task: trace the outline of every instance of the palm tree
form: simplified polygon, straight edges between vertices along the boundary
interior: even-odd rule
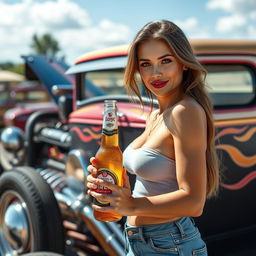
[[[36,34],[33,35],[32,40],[31,47],[36,54],[41,54],[52,57],[55,57],[57,54],[61,49],[60,49],[58,41],[51,35],[51,34],[47,33],[41,36],[41,37]]]

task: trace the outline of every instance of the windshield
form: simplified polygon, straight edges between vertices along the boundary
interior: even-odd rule
[[[254,88],[253,75],[251,70],[247,65],[225,64],[208,64],[204,65],[208,72],[206,80],[207,88],[214,106],[222,106],[243,105],[248,104],[254,99]],[[110,95],[127,95],[123,82],[124,69],[118,69],[114,70],[105,70],[91,71],[84,74],[84,84],[90,91],[97,89],[93,96]],[[144,87],[139,86],[143,96],[145,96]],[[91,96],[87,96],[88,99]]]
[[[221,106],[242,105],[250,103],[254,97],[254,91],[253,78],[252,73],[249,67],[244,65],[226,64],[213,64],[211,65],[207,65],[205,66],[208,72],[206,81],[208,86],[208,88],[212,101],[215,106]]]
[[[108,95],[112,94],[113,95],[125,94],[126,92],[124,87],[123,80],[124,71],[122,69],[118,70],[111,70],[95,71],[86,73],[85,79],[85,83],[88,83],[89,80],[96,87],[101,89],[101,91]]]
[[[15,92],[13,91],[11,95],[15,102],[31,103],[34,102],[45,102],[49,101],[49,98],[47,92],[43,91],[36,91],[30,90],[32,91],[20,92]]]

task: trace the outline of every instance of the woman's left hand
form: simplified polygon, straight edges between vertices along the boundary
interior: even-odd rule
[[[112,190],[112,194],[104,194],[98,193],[94,190],[89,190],[88,193],[89,194],[98,200],[101,201],[109,202],[111,206],[100,207],[102,206],[94,205],[92,206],[94,209],[100,212],[109,212],[109,211],[117,213],[123,216],[128,216],[133,214],[133,212],[135,205],[135,199],[132,197],[131,192],[128,175],[126,174],[125,180],[126,180],[124,187],[121,187],[114,184],[112,184],[101,179],[93,178],[94,180],[92,181],[88,180],[98,186],[102,186],[106,187],[111,190]]]

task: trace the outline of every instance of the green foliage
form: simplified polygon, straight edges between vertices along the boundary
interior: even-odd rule
[[[10,70],[16,65],[14,63],[10,62],[6,62],[4,63],[0,63],[0,69],[5,70]]]
[[[61,49],[58,42],[51,34],[47,33],[39,37],[37,34],[33,34],[31,46],[34,54],[42,54],[51,57],[59,57],[57,56]],[[4,63],[0,63],[0,69],[4,70],[8,70],[19,74],[24,75],[24,68],[25,70],[24,64],[17,64],[10,62],[6,62]],[[64,56],[59,56],[60,59],[65,60],[65,56],[63,55]]]
[[[47,33],[40,36],[39,36],[36,34],[33,35],[32,40],[31,47],[33,51],[34,52],[32,53],[45,55],[51,57],[57,57],[57,55],[60,51],[61,50],[58,42],[51,34]]]
[[[15,64],[11,62],[7,62],[3,63],[0,63],[0,69],[5,70],[11,71],[19,74],[24,75],[24,64]]]
[[[18,64],[16,65],[15,65],[10,69],[9,70],[16,73],[23,75],[25,75],[24,72],[25,74],[24,70],[25,72],[25,65],[23,64]]]

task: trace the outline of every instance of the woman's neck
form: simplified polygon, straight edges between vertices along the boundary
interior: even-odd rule
[[[172,95],[169,95],[165,97],[157,97],[157,98],[159,105],[159,114],[163,113],[165,110],[173,106],[178,103],[178,102],[184,98],[185,94],[182,92],[178,92]]]

